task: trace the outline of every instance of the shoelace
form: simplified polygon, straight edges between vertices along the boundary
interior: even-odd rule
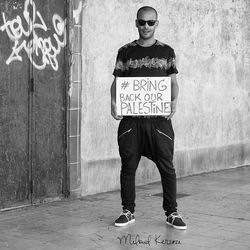
[[[180,216],[179,214],[175,212],[171,214],[170,213],[170,217],[172,220],[173,223],[175,219],[178,218],[182,220],[181,214]]]
[[[128,220],[129,220],[130,213],[132,215],[130,211],[124,212],[124,211],[119,215],[122,216],[120,215],[125,215]]]

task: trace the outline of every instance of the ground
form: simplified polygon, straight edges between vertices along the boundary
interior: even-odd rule
[[[178,179],[178,204],[179,210],[188,226],[187,230],[176,230],[166,224],[162,208],[161,183],[155,183],[137,187],[136,221],[128,226],[123,228],[114,227],[113,222],[121,212],[119,191],[105,193],[84,197],[80,199],[70,199],[46,204],[8,211],[0,213],[0,249],[21,250],[52,250],[56,249],[65,250],[90,250],[103,249],[108,250],[131,249],[179,249],[184,250],[221,249],[233,250],[250,249],[250,167],[246,166],[233,169],[182,178]]]

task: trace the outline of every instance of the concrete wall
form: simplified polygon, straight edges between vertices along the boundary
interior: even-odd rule
[[[250,33],[249,28],[250,4],[249,0],[159,0],[155,1],[133,0],[85,0],[83,10],[83,30],[82,44],[83,66],[82,76],[83,80],[82,108],[81,175],[81,194],[85,195],[119,188],[119,182],[120,162],[116,137],[118,122],[113,119],[110,114],[110,86],[113,79],[112,73],[118,48],[124,44],[138,38],[137,31],[134,24],[137,9],[144,5],[150,5],[156,8],[159,13],[160,24],[156,33],[156,38],[168,44],[174,48],[177,56],[178,78],[180,92],[177,112],[173,119],[176,137],[175,148],[175,165],[178,177],[192,174],[229,168],[250,163],[250,49]],[[159,180],[159,175],[155,166],[147,160],[143,159],[138,169],[137,176],[137,184],[145,183]]]

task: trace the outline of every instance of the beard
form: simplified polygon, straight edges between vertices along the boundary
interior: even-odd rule
[[[141,38],[145,40],[147,40],[151,39],[154,35],[154,31],[150,31],[142,30],[139,32],[140,38]]]

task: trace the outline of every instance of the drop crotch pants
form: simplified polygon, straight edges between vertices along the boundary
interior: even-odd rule
[[[120,177],[121,193],[121,197],[123,209],[128,209],[133,214],[135,210],[135,196],[136,198],[135,189],[135,180],[136,172],[139,162],[141,158],[140,147],[139,148],[140,142],[140,137],[141,131],[140,133],[139,125],[132,119],[128,119],[124,118],[119,124],[118,133],[118,139],[119,151],[121,159],[122,166],[121,167]]]
[[[177,191],[176,178],[176,174],[175,169],[173,164],[174,146],[174,133],[171,120],[164,119],[159,121],[152,123],[152,131],[154,150],[153,155],[154,153],[154,161],[160,173],[163,192],[163,208],[167,216],[173,212],[177,211],[176,193]]]
[[[172,162],[173,158],[174,142],[174,133],[172,127],[171,121],[164,118],[160,119],[137,119],[133,118],[131,119],[125,118],[120,123],[118,131],[118,137],[119,151],[122,162],[122,167],[120,176],[121,186],[121,196],[123,209],[129,209],[133,214],[135,206],[135,175],[140,159],[142,155],[154,161],[160,173],[163,191],[163,208],[166,212],[166,216],[172,212],[176,211],[177,207],[176,198],[176,176],[174,167]]]

